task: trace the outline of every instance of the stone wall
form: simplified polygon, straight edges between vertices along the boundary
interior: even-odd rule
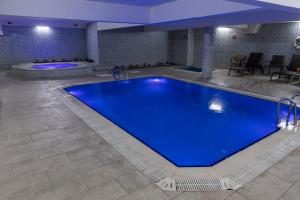
[[[271,60],[272,55],[276,54],[285,55],[286,57],[285,61],[288,65],[293,54],[300,54],[300,51],[295,49],[293,45],[295,41],[296,36],[300,36],[300,23],[283,23],[281,24],[269,24],[263,25],[261,29],[258,34],[247,34],[247,29],[231,29],[223,31],[217,29],[215,49],[215,59],[214,66],[220,68],[226,68],[229,64],[230,58],[235,54],[248,54],[251,52],[260,52],[264,53],[263,60]],[[232,40],[232,36],[233,32],[236,32],[238,37],[237,40]]]
[[[86,31],[83,29],[79,29],[51,28],[49,33],[41,33],[36,31],[35,27],[26,27],[4,26],[4,30],[5,36],[0,36],[0,70],[9,69],[12,65],[34,61],[36,59],[42,60],[47,59],[47,60],[76,59],[74,58],[83,59],[86,57]]]
[[[262,64],[267,60],[271,59],[272,55],[277,54],[284,55],[286,56],[285,63],[289,64],[292,54],[300,54],[300,51],[295,49],[293,45],[295,41],[296,36],[300,36],[300,23],[294,22],[296,23],[267,24],[263,25],[258,34],[249,34],[247,29],[216,29],[215,47],[214,54],[214,68],[229,68],[231,57],[236,54],[244,54],[249,55],[250,52],[260,52],[264,53]],[[171,60],[177,64],[184,65],[186,60],[187,30],[181,30],[179,31],[171,31],[170,44],[170,51],[169,53]],[[203,44],[203,29],[195,29],[194,60],[194,66],[202,66]],[[237,39],[233,41],[232,37],[233,33],[237,33]]]
[[[188,30],[179,30],[177,31],[158,31],[154,32],[132,31],[98,32],[98,44],[91,46],[98,48],[100,64],[105,66],[110,65],[122,65],[164,62],[171,61],[179,65],[185,65],[187,60]],[[58,60],[65,59],[83,58],[87,57],[87,32],[83,29],[72,29],[52,28],[50,33],[37,33],[33,27],[20,27],[4,26],[5,36],[0,37],[0,69],[8,69],[12,65],[27,62],[31,62],[36,59]],[[248,54],[251,52],[260,52],[264,53],[263,61],[268,60],[275,54],[282,54],[286,56],[286,65],[290,62],[291,56],[300,52],[293,47],[296,36],[300,36],[300,23],[267,24],[262,26],[258,34],[248,34],[248,29],[230,29],[224,30],[216,29],[215,47],[214,54],[214,68],[228,68],[232,56],[236,54]],[[203,29],[196,29],[194,37],[194,66],[201,66],[203,57]],[[237,40],[232,40],[232,34],[237,32]],[[90,55],[95,52],[91,48]]]
[[[162,31],[155,32],[98,32],[99,44],[100,64],[104,66],[119,65],[134,65],[146,63],[150,63],[165,62],[168,60],[168,32]]]
[[[186,30],[179,30],[177,31],[170,31],[169,34],[169,51],[168,56],[169,54],[169,60],[179,65],[186,65],[187,57],[187,51],[188,39],[187,41],[188,31]]]

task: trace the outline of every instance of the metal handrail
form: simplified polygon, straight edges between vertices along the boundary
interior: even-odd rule
[[[300,93],[298,93],[294,95],[291,99],[291,100],[295,101],[293,100],[297,97],[300,97]]]
[[[283,104],[285,102],[289,102],[289,109],[288,114],[286,120],[286,126],[288,125],[290,117],[290,115],[292,111],[293,108],[294,110],[294,120],[293,125],[297,125],[297,104],[291,99],[286,98],[282,98],[278,103],[277,110],[277,124],[280,124],[280,108],[281,104]]]

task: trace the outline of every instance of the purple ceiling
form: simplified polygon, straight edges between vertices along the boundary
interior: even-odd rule
[[[149,7],[158,5],[166,3],[173,1],[176,1],[174,0],[90,0],[93,1],[97,1],[113,3],[125,4],[130,5],[145,6],[149,6]]]

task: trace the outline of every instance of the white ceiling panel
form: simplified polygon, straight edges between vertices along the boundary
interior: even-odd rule
[[[176,1],[174,0],[88,0],[91,1],[96,1],[103,2],[114,3],[130,5],[143,6],[150,7],[159,5],[173,1]]]

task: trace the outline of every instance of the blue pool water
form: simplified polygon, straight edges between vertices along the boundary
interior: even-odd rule
[[[33,69],[60,69],[71,68],[79,66],[77,65],[79,64],[71,63],[51,63],[47,64],[41,64],[32,66]]]
[[[148,77],[128,80],[73,86],[65,89],[65,90],[120,127],[177,166],[182,167],[200,167],[211,166],[256,142],[268,136],[278,130],[276,124],[276,102],[266,100],[243,95],[167,78],[161,77]]]

